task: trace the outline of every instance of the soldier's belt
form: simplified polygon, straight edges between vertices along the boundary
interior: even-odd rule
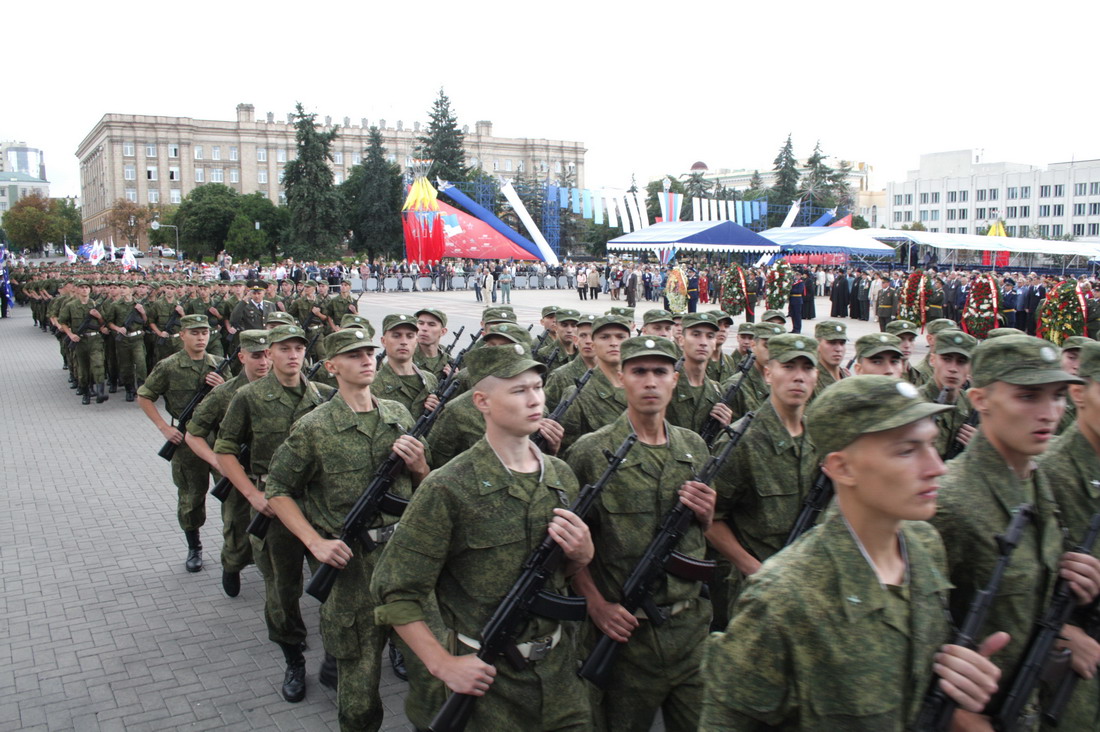
[[[177,333],[173,333],[173,334],[168,335],[168,337],[173,338],[179,338],[181,334]]]
[[[83,338],[99,336],[101,334],[97,332],[89,332],[79,337]]]
[[[377,544],[381,544],[386,542],[391,539],[400,522],[396,522],[393,524],[368,530],[364,534]]]
[[[679,601],[671,605],[663,606],[657,606],[663,611],[666,618],[676,615],[692,606],[693,601],[688,600]],[[639,608],[634,614],[635,617],[642,620],[650,620],[644,609]]]
[[[125,333],[126,338],[127,337],[135,337],[140,336],[144,334],[144,331],[137,331],[129,332]]]
[[[544,659],[562,638],[562,628],[560,623],[551,635],[546,636],[516,645],[516,649],[525,660],[536,662]],[[458,640],[467,646],[476,650],[480,650],[482,644],[477,640],[456,631],[455,634]]]

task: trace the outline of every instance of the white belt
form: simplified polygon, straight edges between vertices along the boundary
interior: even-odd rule
[[[180,336],[179,332],[174,334],[171,334],[167,337],[174,338],[179,338]]]
[[[378,544],[387,542],[393,535],[399,523],[399,522],[393,524],[369,530],[365,534],[374,542]]]
[[[690,607],[693,602],[689,600],[677,602],[667,608],[666,617],[671,617],[676,615]],[[635,617],[642,620],[650,620],[644,609],[639,608],[634,614]]]
[[[84,338],[89,337],[94,337],[100,335],[98,332],[89,332],[80,337]]]
[[[524,659],[531,661],[539,661],[546,657],[551,649],[555,647],[561,639],[562,629],[560,623],[551,635],[516,645],[516,649]],[[477,640],[456,631],[456,638],[465,645],[476,650],[481,649],[481,643]]]
[[[133,332],[129,332],[124,335],[127,337],[135,337],[140,336],[144,334],[144,331],[137,331]]]

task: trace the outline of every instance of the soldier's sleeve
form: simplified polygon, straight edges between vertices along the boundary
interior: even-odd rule
[[[734,516],[736,503],[744,496],[746,479],[751,480],[751,465],[748,459],[749,444],[739,444],[733,451],[730,457],[716,476],[713,487],[716,493],[715,519],[727,521]],[[722,450],[729,438],[724,434],[716,443],[712,451],[716,454]]]
[[[563,416],[562,426],[564,431],[561,447],[559,454],[565,454],[572,444],[586,432],[585,426],[583,399],[583,394],[578,397],[569,410]],[[575,385],[562,392],[561,401],[569,398],[576,389]]]
[[[245,394],[238,390],[232,399],[219,427],[218,436],[213,448],[214,453],[238,455],[241,445],[247,444],[250,431],[250,413],[249,404]]]
[[[302,497],[304,489],[317,470],[318,462],[313,448],[318,442],[309,425],[303,424],[300,419],[292,428],[286,440],[276,448],[270,463],[265,492],[269,499],[278,496],[285,496],[297,499]]]
[[[429,465],[433,470],[441,467],[451,460],[456,454],[454,440],[450,438],[456,433],[452,426],[454,411],[444,408],[424,441],[432,456],[429,460]]]
[[[155,401],[167,392],[169,387],[169,370],[172,366],[171,361],[165,360],[157,364],[148,376],[146,380],[139,388],[137,393],[139,397],[143,397]]]
[[[218,424],[226,407],[223,385],[219,385],[205,398],[199,403],[187,425],[187,432],[201,438],[206,438],[217,430]]]

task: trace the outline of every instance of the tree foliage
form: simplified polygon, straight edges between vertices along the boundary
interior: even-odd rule
[[[706,196],[714,185],[713,181],[705,180],[703,171],[696,171],[685,175],[686,181],[684,185],[684,191],[687,196],[693,198],[702,198]]]
[[[34,252],[42,251],[47,243],[55,241],[54,236],[57,230],[56,218],[50,213],[50,200],[36,191],[18,200],[2,217],[2,225],[12,245],[17,248],[27,248]]]
[[[52,234],[52,241],[56,243],[64,242],[75,243],[81,242],[83,237],[81,214],[80,210],[73,199],[65,198],[51,198],[49,204],[49,211],[54,220],[54,230]]]
[[[284,252],[289,256],[305,259],[336,258],[344,247],[344,230],[340,196],[336,189],[332,171],[328,164],[331,146],[338,133],[337,127],[321,132],[315,124],[316,114],[306,113],[300,101],[296,107],[295,120],[297,157],[285,166],[284,182],[290,221],[284,244]]]
[[[437,178],[454,183],[467,180],[469,172],[465,163],[464,134],[459,127],[449,99],[442,88],[429,113],[430,120],[423,136],[418,137],[418,145],[415,153],[418,158],[432,160],[427,176],[433,183]]]
[[[401,215],[404,193],[404,181],[400,167],[387,161],[381,133],[376,127],[370,127],[369,140],[362,163],[352,168],[348,178],[339,188],[346,214],[345,228],[351,232],[350,247],[357,252],[365,252],[370,260],[380,255],[395,256],[400,252],[403,241]]]
[[[258,260],[269,251],[267,234],[261,228],[257,229],[253,220],[242,212],[238,212],[233,219],[228,230],[224,249],[237,260]]]
[[[829,208],[835,205],[831,190],[834,172],[832,168],[826,162],[826,157],[822,150],[820,141],[818,141],[806,165],[807,169],[805,175],[801,177],[800,190],[807,205]]]
[[[774,170],[777,174],[775,183],[771,190],[773,202],[780,204],[788,204],[798,197],[800,176],[797,160],[794,155],[792,137],[789,133],[786,141],[774,160]]]
[[[213,255],[225,248],[226,241],[230,227],[239,210],[239,196],[235,190],[223,184],[209,183],[195,188],[182,202],[176,214],[176,224],[179,228],[180,241],[190,259],[199,260],[202,256]]]
[[[123,198],[118,198],[107,214],[106,221],[109,229],[116,239],[116,245],[120,246],[126,244],[132,247],[136,247],[141,233],[147,228],[147,224],[152,221],[154,212],[151,208]]]

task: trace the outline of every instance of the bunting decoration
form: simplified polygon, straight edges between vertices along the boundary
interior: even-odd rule
[[[444,226],[440,216],[436,190],[428,181],[424,175],[418,175],[411,185],[402,210],[402,215],[406,257],[410,261],[431,264],[441,260],[444,252]]]

